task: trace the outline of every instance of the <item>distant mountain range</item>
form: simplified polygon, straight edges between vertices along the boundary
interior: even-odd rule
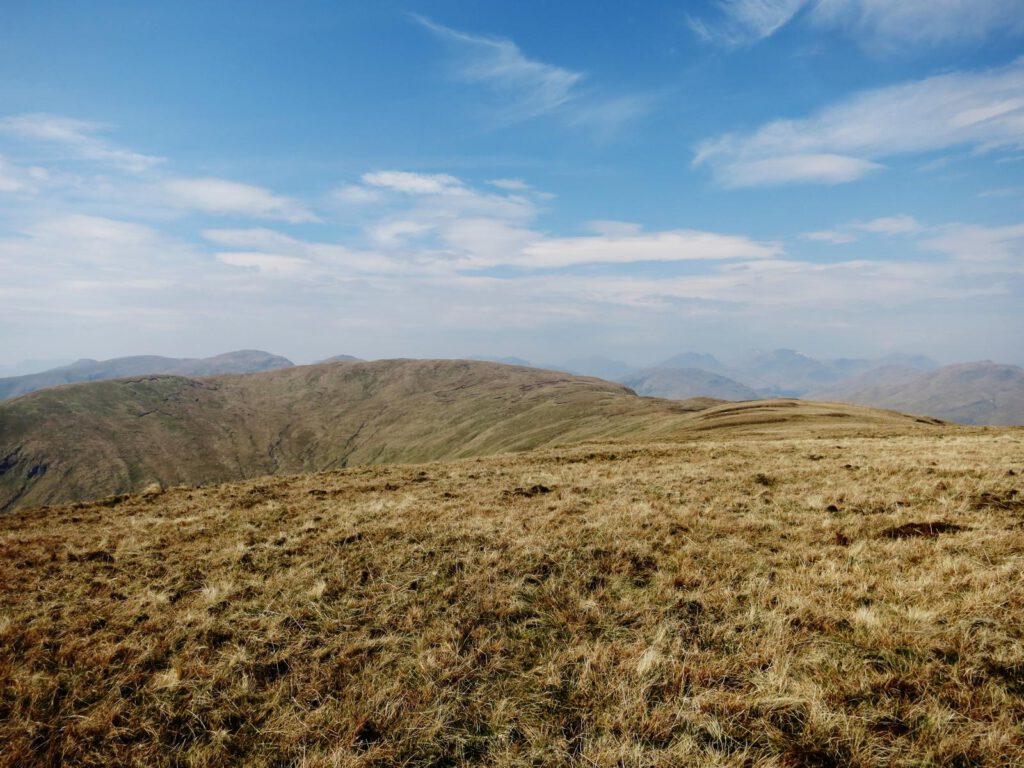
[[[710,397],[725,400],[754,400],[759,398],[758,393],[745,385],[721,375],[697,368],[672,368],[663,367],[644,370],[624,377],[618,380],[640,395],[676,399],[685,399],[697,397]]]
[[[938,363],[922,355],[896,354],[878,358],[848,358],[816,359],[787,348],[772,351],[752,353],[741,359],[726,363],[707,353],[682,352],[649,368],[634,368],[624,362],[598,357],[580,359],[554,367],[580,374],[597,376],[625,384],[641,395],[674,399],[704,396],[728,400],[787,397],[856,403],[920,414],[967,424],[1024,425],[1024,368],[985,361],[940,367]]]
[[[1024,425],[1024,368],[987,361],[941,367],[934,361],[922,355],[890,355],[878,358],[841,358],[817,359],[789,349],[753,352],[737,360],[723,361],[708,353],[683,352],[645,369],[600,356],[577,358],[561,364],[534,365],[520,357],[473,356],[472,360],[559,371],[621,383],[643,396],[677,399],[707,397],[730,401],[788,397],[856,403],[904,411],[969,424]],[[255,350],[243,350],[203,359],[180,359],[152,356],[123,357],[105,361],[85,360],[43,372],[0,379],[0,400],[65,384],[146,375],[173,375],[198,377],[236,373],[252,373],[292,367],[290,359]],[[343,353],[318,362],[363,362],[358,358]]]
[[[293,363],[286,358],[257,350],[242,350],[200,359],[187,358],[183,359],[154,356],[135,356],[118,358],[102,361],[83,359],[69,365],[33,374],[0,379],[0,401],[39,390],[72,383],[113,379],[132,376],[170,374],[182,376],[197,377],[234,373],[251,373],[293,367]]]
[[[866,372],[809,395],[810,399],[857,403],[936,417],[965,424],[1024,425],[1024,368],[985,361],[947,366],[931,371],[922,371],[902,366],[889,366]]]

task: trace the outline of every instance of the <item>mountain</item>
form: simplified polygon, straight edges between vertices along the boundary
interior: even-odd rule
[[[639,397],[620,384],[558,372],[480,362],[441,360],[393,360],[297,367],[256,374],[199,379],[152,375],[48,389],[0,404],[0,509],[91,498],[141,489],[152,483],[193,485],[254,477],[342,468],[350,465],[426,461],[478,456],[598,438],[671,436],[720,428],[766,430],[783,421],[798,423],[808,432],[818,423],[918,425],[915,419],[855,406],[801,404],[795,401],[719,405],[716,400],[672,401]]]
[[[826,359],[821,361],[824,366],[830,370],[837,382],[879,368],[899,367],[921,371],[932,370],[940,366],[933,360],[923,355],[894,353],[878,358],[848,358]]]
[[[176,488],[61,507],[21,510],[4,517],[0,549],[0,766],[23,768],[62,766],[407,766],[570,766],[1024,766],[1020,724],[1024,589],[1020,430],[974,430],[866,420],[867,408],[785,402],[724,405],[692,416],[703,428],[686,440],[606,440],[479,459],[259,478],[201,488]],[[763,419],[758,435],[721,426],[732,418]],[[837,414],[815,435],[804,417],[812,410]],[[405,381],[413,391],[437,373],[416,365]],[[457,397],[458,377],[437,392]],[[297,387],[310,371],[285,375]],[[552,385],[567,396],[578,384]]]
[[[634,372],[635,368],[624,362],[600,356],[589,356],[568,361],[563,364],[555,366],[545,366],[556,370],[560,370],[579,375],[596,377],[609,380],[617,380]]]
[[[340,362],[362,362],[364,361],[360,358],[345,354],[333,356],[319,361],[315,364],[322,364]]]
[[[515,366],[532,367],[530,362],[522,358],[512,356],[498,357],[482,355],[474,355],[466,358],[473,361],[492,362]]]
[[[21,376],[38,373],[60,367],[69,365],[74,361],[68,360],[46,359],[29,359],[10,365],[0,365],[0,377],[7,378]]]
[[[132,376],[170,374],[186,376],[208,376],[232,373],[251,373],[291,367],[293,363],[285,358],[257,350],[242,350],[201,359],[181,359],[156,356],[132,356],[101,361],[83,359],[69,365],[34,374],[0,379],[0,400],[8,399],[39,390],[77,382],[106,380]]]
[[[696,368],[655,368],[639,371],[618,380],[640,395],[674,399],[684,399],[696,397],[708,397],[731,401],[744,400],[755,400],[759,398],[758,393],[742,384],[726,377]]]
[[[778,349],[773,351],[756,353],[733,367],[739,379],[762,394],[770,396],[800,396],[809,391],[826,385],[835,381],[836,377],[824,363],[813,358],[788,349]]]
[[[1024,368],[985,361],[941,367],[932,371],[923,371],[903,366],[890,366],[876,369],[812,393],[813,399],[856,403],[927,415],[960,423],[983,425],[1024,425]]]
[[[687,352],[678,354],[654,366],[659,369],[673,368],[684,369],[698,369],[719,375],[728,376],[731,372],[730,368],[722,363],[711,354]]]

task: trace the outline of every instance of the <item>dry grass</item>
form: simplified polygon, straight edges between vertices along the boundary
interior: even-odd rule
[[[1024,431],[946,431],[883,438],[837,434],[803,438],[714,437],[684,443],[604,443],[444,464],[369,468],[150,494],[98,504],[25,511],[3,518],[0,556],[0,765],[459,766],[463,765],[684,766],[951,766],[1024,764]]]

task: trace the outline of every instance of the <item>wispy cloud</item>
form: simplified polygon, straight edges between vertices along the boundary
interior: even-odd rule
[[[11,163],[0,154],[0,193],[7,192],[34,192],[48,179],[49,175],[45,169],[37,166],[26,168]]]
[[[53,144],[63,148],[79,159],[109,164],[121,170],[136,173],[146,171],[163,162],[163,158],[139,153],[112,145],[97,136],[104,127],[100,124],[51,114],[33,113],[0,118],[0,132],[33,142]]]
[[[400,171],[380,171],[364,174],[361,178],[364,184],[374,187],[380,187],[410,194],[439,194],[463,188],[462,182],[456,177],[446,174],[428,174]]]
[[[919,222],[913,217],[905,214],[893,216],[876,218],[868,221],[854,224],[855,228],[868,233],[888,235],[897,235],[913,233],[921,229]]]
[[[484,86],[500,96],[501,106],[496,108],[499,118],[512,122],[534,119],[545,116],[558,116],[571,125],[591,128],[607,136],[650,109],[650,96],[630,95],[614,97],[601,96],[585,86],[586,74],[544,62],[526,55],[515,42],[504,38],[473,34],[451,28],[416,13],[410,18],[453,47],[455,55],[455,76],[464,82]]]
[[[1004,268],[1011,268],[1019,274],[1024,274],[1024,224],[990,227],[961,224],[946,227],[922,243],[922,247],[947,254],[962,262],[997,264]]]
[[[525,245],[521,265],[533,267],[555,268],[581,264],[742,260],[769,258],[782,252],[777,244],[758,242],[745,237],[693,230],[673,230],[646,234],[641,233],[624,235],[605,234],[589,237],[563,238],[548,238]]]
[[[817,230],[804,233],[800,236],[804,239],[819,242],[825,242],[836,245],[856,242],[857,238],[849,233],[836,230]]]
[[[730,45],[750,44],[772,36],[795,20],[802,19],[814,27],[839,30],[852,36],[865,45],[901,51],[908,45],[932,45],[982,39],[991,33],[1018,34],[1024,31],[1024,22],[1018,0],[848,0],[719,0],[711,14],[691,17],[689,21],[691,29],[704,40]]]
[[[701,39],[732,45],[746,44],[769,37],[784,26],[807,4],[807,0],[721,0],[717,5],[717,13],[706,19],[694,16],[689,17],[689,26]]]
[[[1019,34],[1024,31],[1024,20],[1018,0],[898,0],[819,0],[815,2],[809,20],[818,25],[844,30],[871,44],[895,48],[906,44],[933,45],[971,40],[980,40],[992,33]]]
[[[979,153],[1024,148],[1024,57],[1002,67],[974,72],[957,72],[860,93],[805,119],[773,121],[748,134],[729,133],[703,142],[697,148],[694,166],[710,166],[717,180],[725,187],[743,187],[789,183],[839,183],[853,181],[881,168],[878,159],[965,146]]]
[[[172,204],[191,209],[218,214],[281,220],[295,223],[319,221],[318,217],[302,204],[290,198],[277,195],[261,187],[218,178],[177,178],[163,182],[162,187],[164,193]]]
[[[891,216],[880,217],[866,221],[854,221],[833,229],[822,230],[807,232],[801,235],[802,239],[833,244],[849,244],[857,241],[861,235],[866,234],[889,237],[908,235],[922,231],[922,225],[912,216],[905,214],[899,214]]]

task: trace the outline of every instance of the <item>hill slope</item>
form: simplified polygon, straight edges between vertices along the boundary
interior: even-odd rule
[[[256,350],[242,350],[202,359],[181,359],[156,356],[138,356],[119,358],[103,361],[84,359],[70,365],[30,375],[0,379],[0,400],[8,399],[39,390],[77,382],[107,380],[131,376],[169,374],[188,376],[208,376],[233,373],[250,373],[291,367],[293,363],[285,358]]]
[[[414,466],[364,467],[317,475],[262,480],[77,506],[20,512],[3,519],[0,563],[0,765],[301,766],[729,766],[1007,766],[1024,764],[1021,628],[1024,624],[1021,430],[933,429],[849,435],[838,418],[815,439],[781,407],[771,441],[718,429],[690,442],[588,444],[489,459]],[[733,419],[759,409],[729,406]]]
[[[258,374],[201,379],[158,376],[74,385],[40,392],[0,404],[0,508],[83,499],[138,490],[151,483],[190,484],[337,468],[357,464],[422,461],[486,455],[601,437],[681,434],[721,420],[735,428],[765,429],[781,421],[801,421],[809,430],[817,420],[827,424],[840,419],[852,429],[861,424],[914,423],[913,419],[854,406],[802,405],[787,400],[745,409],[734,406],[713,408],[715,401],[674,402],[640,398],[622,385],[545,370],[466,361],[397,360],[298,367]]]
[[[695,368],[678,368],[667,367],[642,370],[618,380],[641,395],[674,399],[683,399],[695,397],[708,397],[731,401],[740,400],[754,400],[760,397],[757,392],[738,382],[718,374]]]
[[[985,362],[947,366],[926,373],[903,367],[890,367],[877,369],[813,393],[811,398],[851,402],[921,414],[967,424],[1024,425],[1024,369],[1014,366]]]

